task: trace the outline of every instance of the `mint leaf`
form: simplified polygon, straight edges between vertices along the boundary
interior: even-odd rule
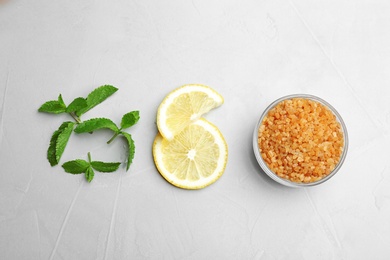
[[[56,159],[57,163],[59,162],[62,155],[66,146],[73,129],[74,125],[74,123],[72,122],[68,122],[65,128],[60,132],[56,141],[55,152]]]
[[[66,111],[66,106],[64,102],[63,101],[61,94],[60,94],[58,98],[58,100],[54,100],[45,102],[38,110],[39,112],[43,112],[57,114],[62,113]]]
[[[106,128],[110,129],[115,132],[118,132],[119,130],[117,126],[109,119],[105,118],[95,118],[88,120],[78,124],[74,131],[77,133],[93,132],[94,131],[102,128]]]
[[[61,94],[59,94],[58,101],[62,106],[66,107],[66,104],[64,102]]]
[[[94,177],[94,172],[92,168],[90,167],[88,167],[85,172],[85,176],[87,181],[90,182],[91,182]]]
[[[139,113],[139,111],[133,111],[126,114],[122,117],[121,124],[121,129],[129,128],[130,127],[136,124],[140,118]]]
[[[58,164],[57,159],[56,161],[55,148],[56,142],[58,137],[60,133],[59,131],[55,131],[52,136],[51,138],[49,147],[47,151],[47,158],[51,166],[54,166]]]
[[[73,174],[80,174],[85,172],[90,165],[89,164],[87,161],[79,159],[71,161],[69,161],[64,163],[62,166],[66,172]]]
[[[76,112],[77,116],[80,116],[102,102],[117,91],[118,89],[110,85],[106,85],[99,87],[92,91],[87,97],[86,102],[87,100],[87,105],[85,108],[81,109]]]
[[[130,134],[125,132],[121,132],[121,133],[126,139],[128,143],[128,158],[127,162],[126,171],[128,170],[134,158],[135,151],[135,147],[134,140],[133,140],[131,135]]]
[[[71,102],[66,109],[67,114],[68,113],[75,112],[84,108],[87,107],[87,103],[85,99],[81,97],[78,97]]]
[[[56,145],[59,134],[67,127],[70,122],[64,122],[59,128],[59,129],[54,132],[51,138],[49,147],[47,151],[47,158],[51,166],[54,166],[58,164],[58,162],[56,158]]]
[[[93,161],[92,160],[91,165],[96,171],[103,172],[111,172],[115,171],[119,168],[120,162],[112,162],[108,163],[99,161]]]

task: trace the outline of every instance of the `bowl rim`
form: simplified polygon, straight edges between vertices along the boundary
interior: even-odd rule
[[[285,185],[283,186],[298,188],[315,186],[325,182],[334,176],[339,170],[343,164],[345,160],[348,151],[349,141],[348,136],[348,132],[345,124],[341,116],[335,108],[326,101],[316,96],[309,94],[293,94],[285,96],[279,98],[274,101],[264,110],[259,119],[254,130],[253,137],[253,147],[255,156],[260,166],[265,173],[272,179],[280,184]],[[282,178],[278,176],[270,169],[261,156],[260,151],[258,144],[258,131],[265,117],[271,109],[284,100],[292,99],[294,98],[301,98],[316,101],[329,108],[334,115],[336,116],[336,120],[340,123],[342,130],[344,138],[344,145],[340,160],[332,172],[325,177],[315,182],[307,183],[298,183]]]

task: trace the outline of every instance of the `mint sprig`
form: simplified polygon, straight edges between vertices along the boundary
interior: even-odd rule
[[[58,164],[70,138],[72,132],[81,133],[91,133],[96,130],[103,129],[109,129],[114,132],[114,136],[106,143],[110,144],[118,135],[124,136],[128,145],[128,158],[126,164],[126,170],[128,170],[134,158],[135,150],[134,140],[131,135],[123,130],[135,125],[139,120],[139,111],[133,111],[128,113],[123,116],[119,127],[111,120],[107,118],[93,118],[83,122],[80,117],[85,113],[115,93],[118,89],[110,85],[105,85],[97,88],[88,94],[87,98],[79,97],[75,98],[69,105],[66,105],[60,93],[57,100],[51,100],[44,103],[37,111],[54,114],[68,113],[76,122],[67,121],[61,124],[59,128],[52,134],[47,152],[47,159],[52,167]],[[88,154],[89,162],[80,159],[67,162],[62,165],[66,172],[76,174],[85,173],[86,179],[90,182],[94,176],[94,170],[102,172],[111,172],[117,170],[120,163],[108,163],[90,160],[90,154]]]
[[[84,173],[87,181],[90,182],[93,180],[94,176],[94,170],[98,171],[99,172],[112,172],[116,171],[121,163],[119,162],[109,162],[93,161],[92,162],[90,153],[88,153],[88,161],[82,160],[83,159],[78,159],[66,162],[61,166],[64,168],[65,172],[73,174],[80,174]]]
[[[126,170],[128,170],[133,160],[135,152],[135,148],[134,141],[129,133],[123,131],[123,129],[126,129],[134,125],[140,120],[139,111],[131,111],[123,116],[121,122],[121,126],[120,128],[113,122],[109,119],[105,118],[96,118],[85,121],[77,125],[74,131],[77,133],[87,133],[95,131],[101,129],[108,129],[113,130],[114,134],[111,139],[107,141],[107,144],[110,144],[116,137],[120,135],[124,136],[127,142],[128,146],[128,156]]]
[[[79,97],[75,99],[67,106],[64,102],[61,93],[57,100],[53,100],[45,102],[38,110],[40,112],[52,113],[54,114],[67,113],[74,118],[77,123],[81,123],[81,118],[80,120],[81,115],[85,113],[91,109],[105,100],[117,91],[118,89],[110,85],[106,85],[99,87],[94,90],[88,94],[87,98]]]

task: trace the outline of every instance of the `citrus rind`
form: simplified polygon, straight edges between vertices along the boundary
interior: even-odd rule
[[[167,158],[175,158],[172,160],[179,160],[181,155],[183,159],[183,151],[181,151],[179,155],[164,148],[172,144],[172,142],[176,142],[179,136],[170,141],[164,138],[161,134],[157,133],[153,146],[153,156],[155,164],[162,177],[175,186],[185,189],[200,189],[208,186],[220,178],[224,172],[227,163],[228,151],[227,143],[218,128],[206,120],[202,118],[190,124],[180,135],[195,136],[191,132],[191,128],[200,128],[204,129],[203,135],[207,135],[210,141],[212,135],[212,146],[218,147],[217,153],[218,157],[208,156],[206,161],[212,163],[208,165],[202,164],[197,161],[196,154],[202,159],[202,148],[211,149],[210,144],[206,147],[199,147],[199,140],[189,140],[190,145],[184,149],[187,162],[182,163],[190,163],[207,167],[215,164],[215,168],[212,168],[212,172],[200,172],[197,180],[192,179],[185,175],[189,174],[168,169]],[[192,154],[194,146],[198,147],[194,154]],[[175,167],[179,167],[178,163],[174,162]],[[198,167],[204,170],[204,167]]]
[[[157,126],[160,133],[166,140],[172,140],[176,134],[177,134],[192,122],[194,122],[210,110],[223,104],[224,100],[222,96],[210,87],[198,84],[188,84],[174,90],[166,96],[159,106],[157,114]],[[192,103],[191,96],[195,96],[193,95],[201,97],[201,102],[195,102],[194,106]],[[174,117],[170,117],[169,114],[172,109],[175,109],[180,112]]]

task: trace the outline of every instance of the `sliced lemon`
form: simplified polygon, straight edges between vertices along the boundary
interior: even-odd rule
[[[198,189],[203,188],[213,183],[221,177],[226,167],[228,152],[227,144],[217,127],[204,119],[199,119],[186,127],[170,141],[164,138],[158,133],[155,139],[153,146],[153,155],[156,166],[161,175],[170,183],[178,187],[186,189]]]
[[[171,140],[187,126],[198,119],[204,114],[210,111],[210,110],[223,104],[223,97],[214,90],[207,86],[195,84],[189,84],[191,85],[186,85],[174,90],[167,95],[160,105],[157,114],[157,124],[160,134],[166,139]]]

